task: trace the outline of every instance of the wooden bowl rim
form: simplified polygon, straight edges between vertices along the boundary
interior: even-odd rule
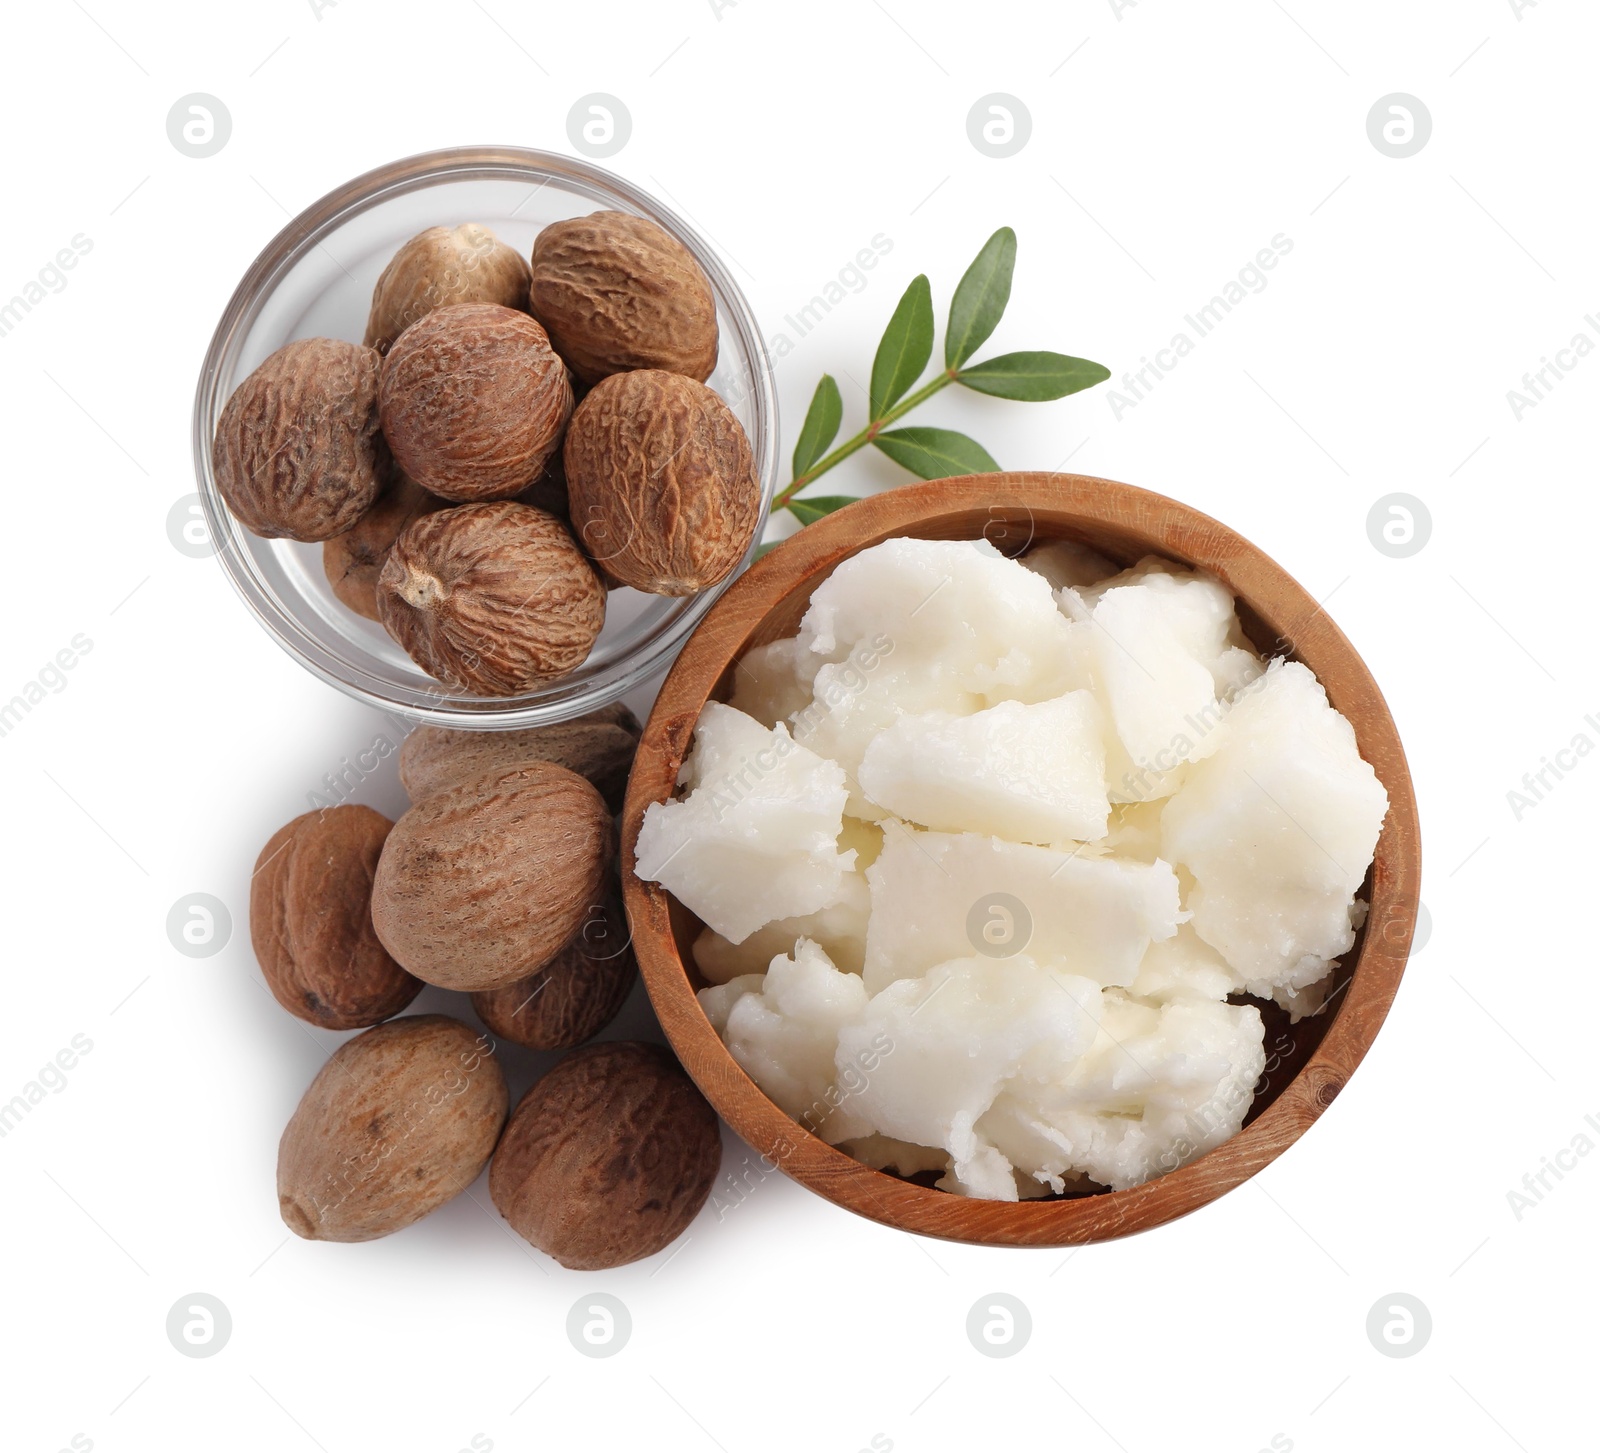
[[[1107,1240],[1162,1225],[1219,1198],[1284,1153],[1331,1104],[1376,1038],[1403,975],[1415,920],[1422,863],[1415,794],[1398,733],[1380,690],[1359,655],[1310,594],[1258,547],[1204,513],[1160,494],[1097,477],[1043,472],[1006,472],[918,483],[871,496],[821,519],[773,549],[729,588],[688,641],[662,686],[640,742],[623,810],[623,890],[640,972],[664,1031],[686,1069],[718,1112],[766,1161],[828,1200],[875,1221],[923,1235],[990,1245],[1061,1246]],[[700,1008],[671,927],[668,893],[635,873],[635,845],[645,808],[670,797],[700,709],[754,632],[793,590],[871,544],[985,508],[994,519],[1034,522],[1036,511],[1073,517],[1086,529],[1128,528],[1152,539],[1150,551],[1209,570],[1258,612],[1266,584],[1279,608],[1292,607],[1295,624],[1279,641],[1321,676],[1336,673],[1346,686],[1341,706],[1391,799],[1372,867],[1369,917],[1350,983],[1321,1044],[1268,1108],[1228,1142],[1140,1186],[1076,1199],[1009,1202],[977,1200],[922,1186],[867,1167],[808,1132],[777,1107],[736,1063]]]

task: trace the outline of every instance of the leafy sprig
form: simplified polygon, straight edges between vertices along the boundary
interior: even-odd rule
[[[955,430],[925,426],[889,427],[953,382],[994,397],[1023,401],[1053,401],[1105,381],[1110,371],[1098,363],[1050,351],[1013,352],[975,363],[968,362],[994,332],[1009,302],[1017,250],[1016,234],[1004,226],[989,238],[961,279],[952,298],[945,332],[943,368],[913,393],[933,354],[935,327],[931,289],[926,275],[917,275],[899,301],[878,346],[871,373],[866,427],[833,448],[843,420],[843,404],[836,381],[825,373],[815,391],[793,452],[793,479],[774,499],[774,509],[786,509],[805,526],[854,501],[852,496],[797,497],[803,490],[851,455],[870,444],[917,477],[928,479],[999,470],[998,464],[977,441]]]

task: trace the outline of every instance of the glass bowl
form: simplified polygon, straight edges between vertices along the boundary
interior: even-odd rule
[[[666,666],[733,577],[693,597],[667,598],[621,588],[609,591],[605,627],[587,661],[574,672],[515,697],[481,697],[455,690],[424,673],[378,624],[356,615],[337,600],[324,574],[321,545],[257,538],[232,517],[216,486],[211,449],[219,416],[234,388],[269,355],[289,341],[314,335],[361,340],[376,279],[402,243],[429,226],[481,222],[525,256],[545,224],[604,208],[628,212],[653,220],[690,250],[710,280],[719,319],[719,358],[708,384],[728,403],[749,437],[763,499],[747,565],[764,527],[778,475],[778,425],[771,368],[755,317],[728,270],[703,238],[669,209],[619,177],[572,158],[522,148],[475,147],[431,152],[380,167],[329,193],[290,222],[257,257],[226,306],[207,352],[194,401],[193,440],[199,491],[218,557],[246,604],[282,647],[317,676],[359,700],[413,721],[465,729],[509,729],[568,719],[612,701]]]

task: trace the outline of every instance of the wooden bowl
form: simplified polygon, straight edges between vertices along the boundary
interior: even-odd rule
[[[1355,650],[1307,592],[1259,549],[1223,525],[1186,505],[1128,485],[1076,474],[1002,473],[917,484],[868,498],[813,524],[754,564],[724,595],[693,634],[665,681],[639,746],[624,809],[624,882],[638,962],[658,1018],[681,1061],[716,1109],[750,1145],[818,1195],[874,1220],[925,1235],[993,1245],[1056,1246],[1106,1240],[1164,1224],[1223,1195],[1288,1149],[1333,1101],[1370,1047],[1391,1004],[1406,962],[1418,901],[1420,842],[1412,782],[1393,721],[1378,688]],[[1245,631],[1261,653],[1286,654],[1311,668],[1355,731],[1360,750],[1388,791],[1389,807],[1364,895],[1372,907],[1365,925],[1340,967],[1340,989],[1325,1012],[1292,1026],[1276,1005],[1263,1005],[1269,1073],[1240,1134],[1202,1156],[1137,1188],[1012,1203],[967,1198],[867,1167],[809,1133],[774,1105],[734,1061],[694,997],[703,984],[689,949],[702,924],[663,890],[635,875],[635,844],[646,806],[668,799],[703,705],[729,695],[734,661],[750,648],[794,632],[816,586],[846,557],[896,535],[940,540],[986,538],[1011,555],[1033,542],[1065,537],[1084,542],[1123,565],[1153,553],[1212,572],[1234,592]]]

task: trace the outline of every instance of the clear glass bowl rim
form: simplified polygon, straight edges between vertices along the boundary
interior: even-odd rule
[[[255,258],[224,309],[205,356],[195,394],[192,441],[199,495],[215,551],[232,585],[279,645],[317,677],[368,705],[418,723],[473,730],[506,730],[566,720],[613,701],[664,668],[758,548],[777,483],[779,443],[775,383],[763,335],[744,294],[719,256],[687,221],[648,193],[603,168],[558,153],[508,146],[467,146],[416,154],[375,168],[330,191],[287,223]],[[690,250],[712,281],[734,329],[751,378],[753,421],[750,440],[762,500],[758,524],[745,560],[724,581],[694,597],[671,625],[599,676],[537,702],[497,706],[490,700],[474,697],[472,707],[452,703],[444,686],[403,687],[380,679],[332,651],[283,609],[233,535],[234,524],[217,488],[212,463],[214,422],[226,400],[218,397],[229,359],[284,275],[341,224],[388,199],[443,181],[486,179],[544,182],[557,177],[606,206],[620,201],[662,226]]]

